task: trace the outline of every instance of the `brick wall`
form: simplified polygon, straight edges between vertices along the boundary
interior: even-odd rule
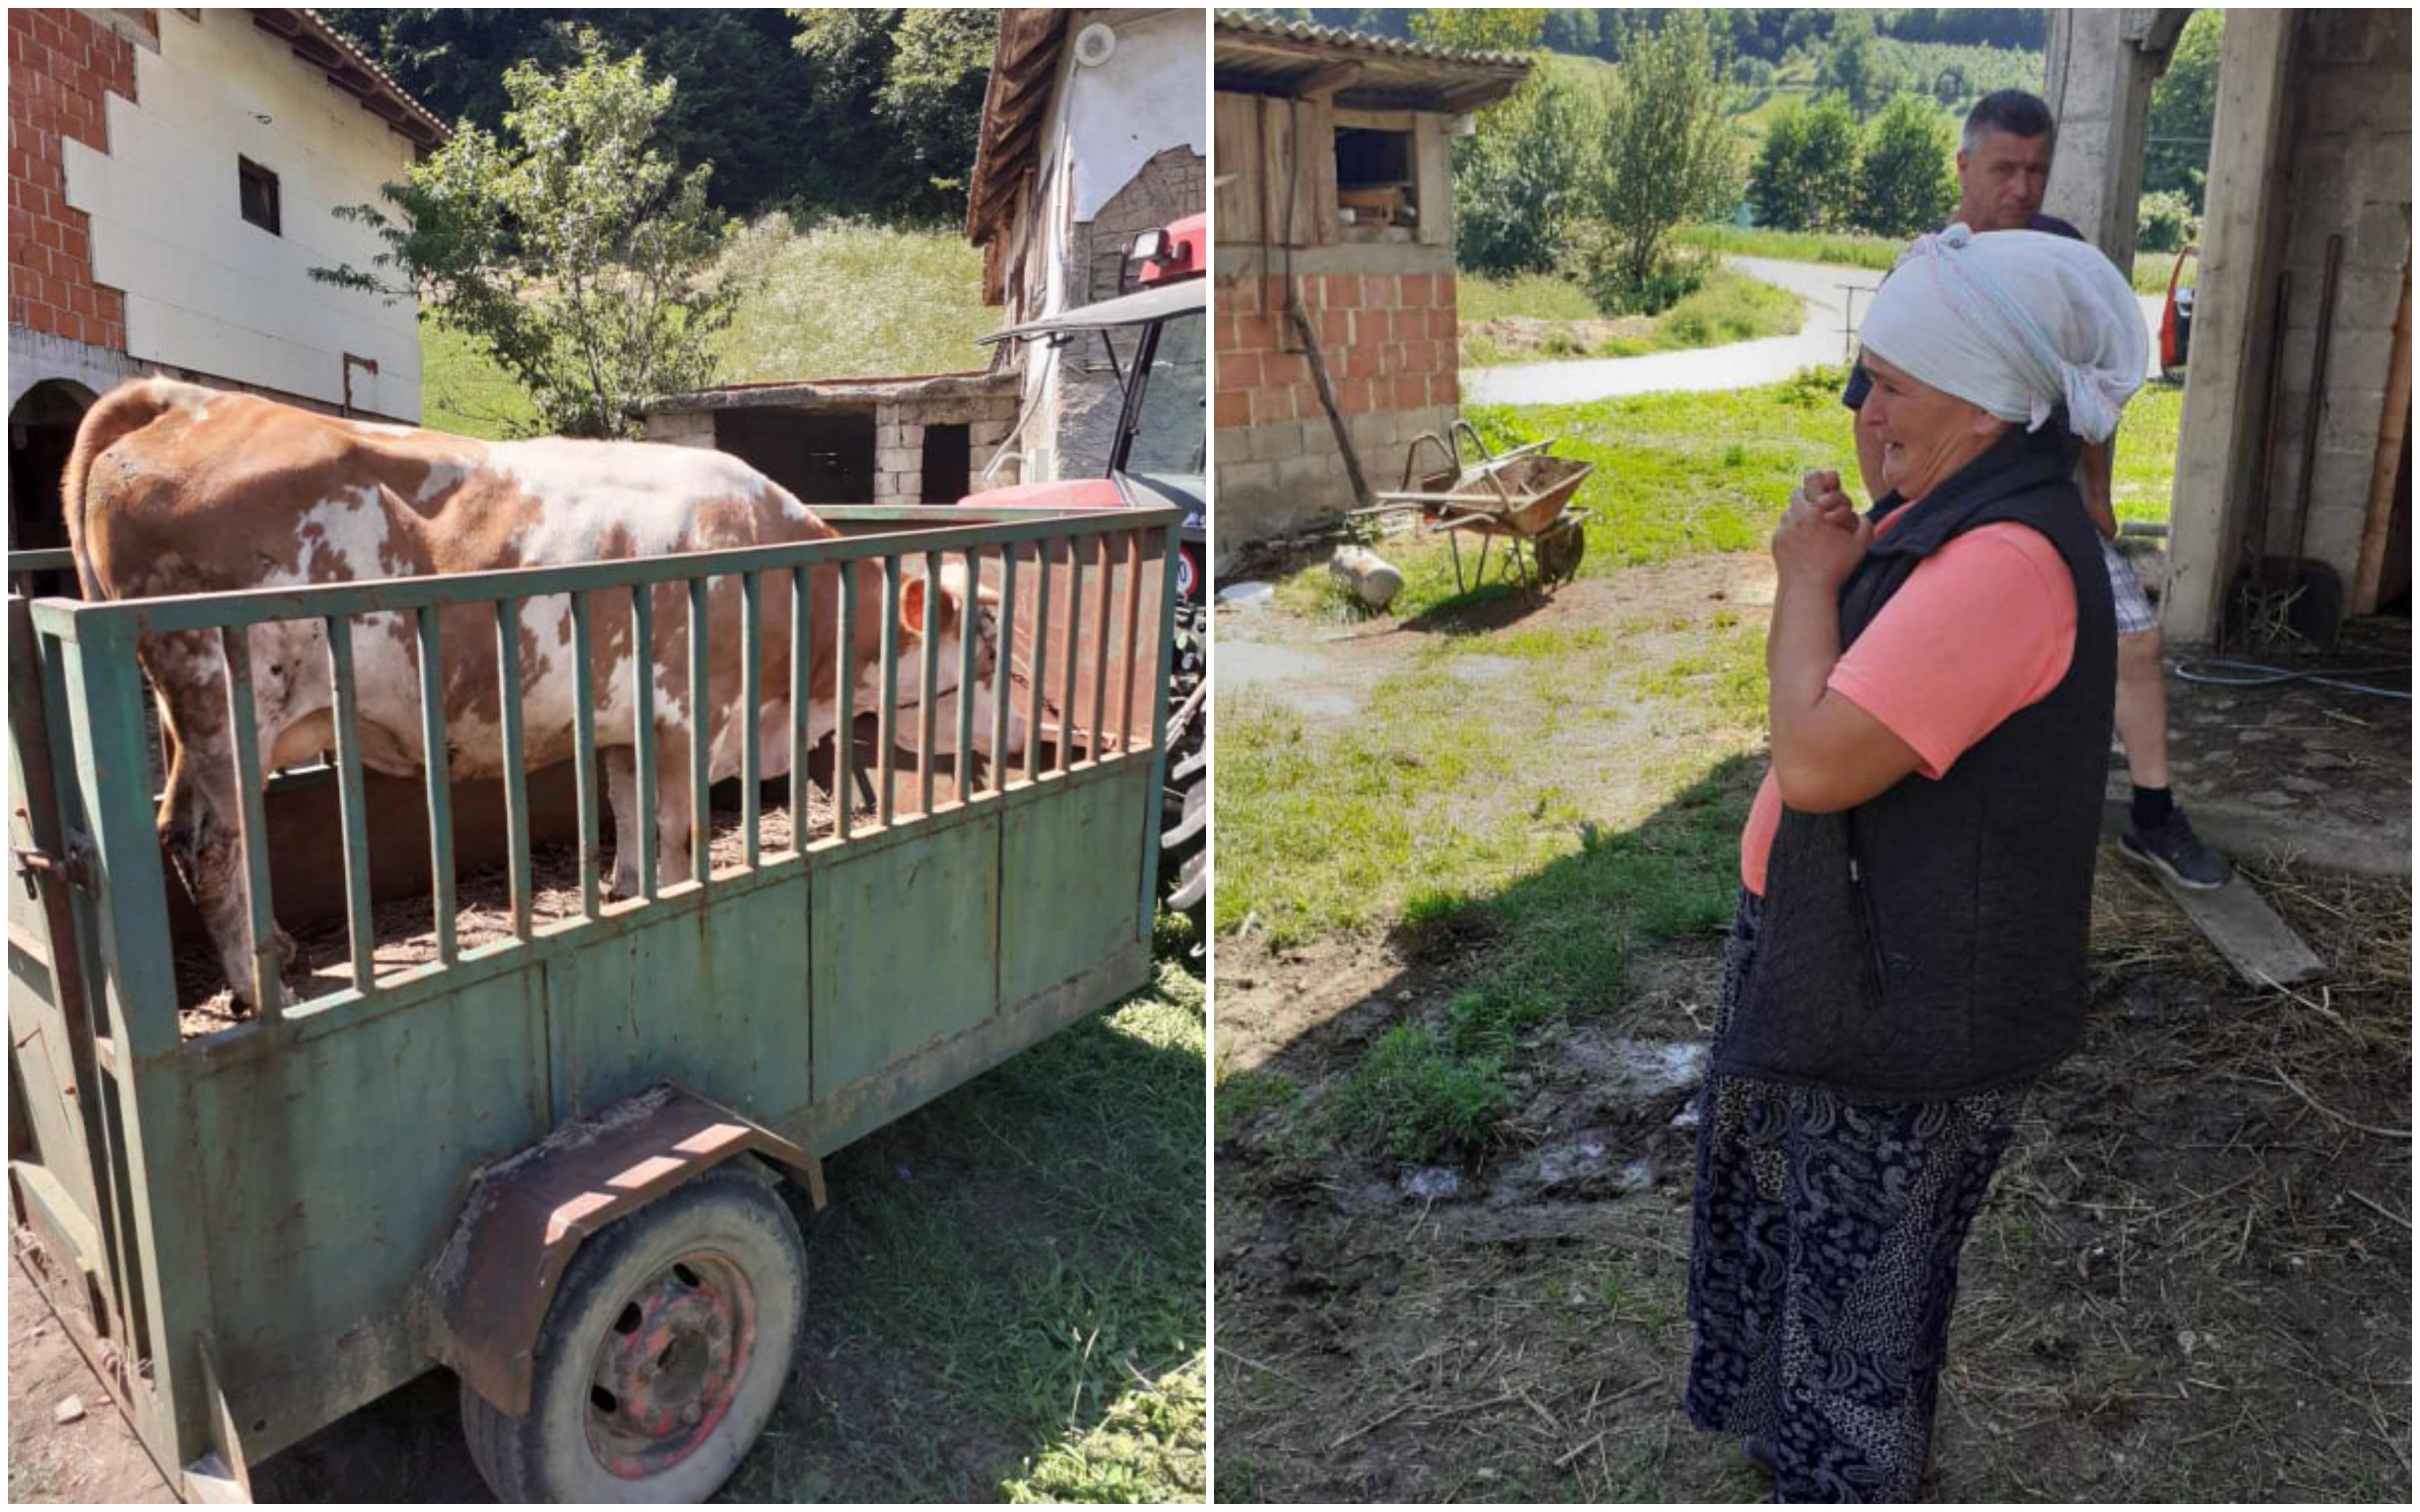
[[[69,138],[104,153],[108,148],[102,97],[106,92],[134,99],[134,44],[86,14],[63,8],[10,9],[8,16],[9,76],[9,322],[40,333],[122,352],[127,345],[123,294],[94,281],[87,216],[67,207],[61,143]]]
[[[1297,253],[1295,279],[1366,479],[1373,488],[1392,488],[1400,482],[1404,452],[1415,435],[1449,426],[1459,411],[1456,291],[1450,249],[1345,247]],[[1295,529],[1353,506],[1349,479],[1305,355],[1285,349],[1296,344],[1285,316],[1284,279],[1263,271],[1257,255],[1244,273],[1222,268],[1216,290],[1213,338],[1216,355],[1213,407],[1219,485],[1218,506],[1222,548]]]

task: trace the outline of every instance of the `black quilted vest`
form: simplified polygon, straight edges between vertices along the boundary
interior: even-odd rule
[[[2072,480],[2073,449],[2046,430],[2012,431],[1877,540],[1841,590],[1842,646],[1852,644],[1923,559],[1958,534],[1992,522],[2018,521],[2050,539],[2071,572],[2079,612],[2075,648],[2067,675],[2044,699],[2007,718],[1935,780],[1913,774],[1852,810],[1820,815],[1784,809],[1770,857],[1759,950],[1714,1066],[1718,1072],[1826,1088],[1856,1101],[1943,1100],[2031,1080],[2071,1051],[2081,1037],[2092,881],[2113,718],[2116,664],[2115,614],[2099,540]],[[1900,505],[1893,495],[1876,506],[1877,518]]]

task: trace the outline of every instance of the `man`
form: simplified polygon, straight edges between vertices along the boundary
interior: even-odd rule
[[[2229,866],[2202,845],[2174,800],[2168,784],[2166,712],[2159,624],[2130,564],[2111,543],[2118,532],[2112,501],[2113,439],[2080,445],[2078,478],[2086,506],[2099,532],[2117,605],[2118,645],[2115,722],[2133,784],[2132,813],[2119,842],[2122,853],[2191,888],[2215,888],[2229,880]],[[1988,94],[1969,112],[1956,161],[1961,198],[1954,217],[1978,233],[2027,229],[2086,240],[2076,226],[2040,211],[2055,141],[2055,123],[2045,101],[2020,89]],[[1881,445],[1870,426],[1856,427],[1857,461],[1870,498],[1881,493]],[[1861,363],[1854,368],[1841,398],[1852,410],[1861,408],[1872,382]]]

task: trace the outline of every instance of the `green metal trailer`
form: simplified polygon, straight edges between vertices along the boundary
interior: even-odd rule
[[[189,1500],[246,1494],[251,1465],[434,1366],[458,1372],[471,1454],[505,1498],[694,1500],[720,1486],[770,1413],[808,1297],[795,1220],[766,1190],[778,1172],[822,1195],[819,1159],[1147,981],[1180,520],[1178,511],[960,508],[821,510],[840,538],[784,547],[554,568],[95,604],[18,595],[21,578],[67,566],[65,552],[10,557],[10,1200],[31,1263],[162,1471]],[[607,616],[690,611],[692,656],[704,658],[706,584],[736,577],[748,595],[792,594],[794,637],[849,623],[861,573],[894,609],[906,577],[951,563],[994,588],[1032,737],[1018,759],[976,764],[972,656],[948,707],[897,705],[897,642],[886,637],[876,708],[841,707],[840,733],[876,722],[874,755],[836,738],[832,792],[879,792],[815,831],[800,716],[786,790],[766,797],[752,740],[737,797],[745,849],[682,884],[622,902],[603,899],[597,729],[587,714],[568,775],[521,771],[518,656],[498,656],[507,777],[475,794],[431,761],[408,835],[385,834],[358,751],[350,636],[365,615],[401,616],[430,668],[437,637],[473,623],[510,648],[520,605],[569,594],[582,670]],[[134,647],[144,634],[212,628],[239,646],[250,624],[323,621],[337,688],[334,758],[318,769],[260,779],[244,656],[229,677],[256,957],[276,971],[275,921],[316,906],[334,919],[347,957],[308,995],[201,1034],[178,1009],[175,885],[154,827],[156,737]],[[392,896],[398,851],[415,852],[434,933],[433,960],[382,965],[371,906]],[[456,935],[457,880],[473,845],[500,859],[509,890],[509,937],[467,946]],[[551,779],[580,866],[576,905],[551,919],[531,906]],[[700,717],[690,750],[639,749],[643,790],[661,761],[705,762],[711,720]],[[423,685],[427,751],[444,751],[443,701]],[[760,647],[743,647],[748,706],[759,704]],[[955,722],[954,760],[937,759],[936,720]],[[791,825],[777,844],[759,841],[786,801]],[[334,856],[318,874],[296,869],[303,851]],[[880,573],[805,569],[874,560]],[[838,696],[860,686],[844,652]]]

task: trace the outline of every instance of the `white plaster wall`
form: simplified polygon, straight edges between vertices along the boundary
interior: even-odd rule
[[[1047,144],[1036,175],[1036,194],[1018,217],[1012,244],[1025,249],[1029,265],[1046,269],[1042,305],[1019,312],[1020,320],[1058,313],[1082,295],[1082,270],[1070,258],[1073,228],[1094,218],[1101,207],[1159,152],[1181,144],[1206,160],[1209,127],[1204,30],[1200,12],[1090,10],[1072,15],[1042,139]],[[1067,350],[1054,358],[1043,343],[1025,344],[1024,397],[1033,412],[1016,446],[1031,461],[1028,479],[1057,475],[1058,395],[1045,391],[1053,363],[1072,360]],[[1113,26],[1119,39],[1110,59],[1095,68],[1079,65],[1074,59],[1074,36],[1094,21]]]
[[[306,275],[311,266],[367,266],[382,247],[369,230],[334,218],[334,206],[380,202],[379,185],[403,177],[413,157],[411,144],[238,10],[159,11],[160,49],[135,51],[137,101],[106,97],[110,153],[64,143],[68,204],[89,214],[96,281],[126,291],[129,356],[336,403],[344,397],[343,353],[376,360],[377,377],[355,369],[352,399],[358,408],[407,420],[420,419],[420,356],[414,305],[318,285]],[[240,215],[237,157],[243,155],[279,176],[282,235],[271,235]]]

